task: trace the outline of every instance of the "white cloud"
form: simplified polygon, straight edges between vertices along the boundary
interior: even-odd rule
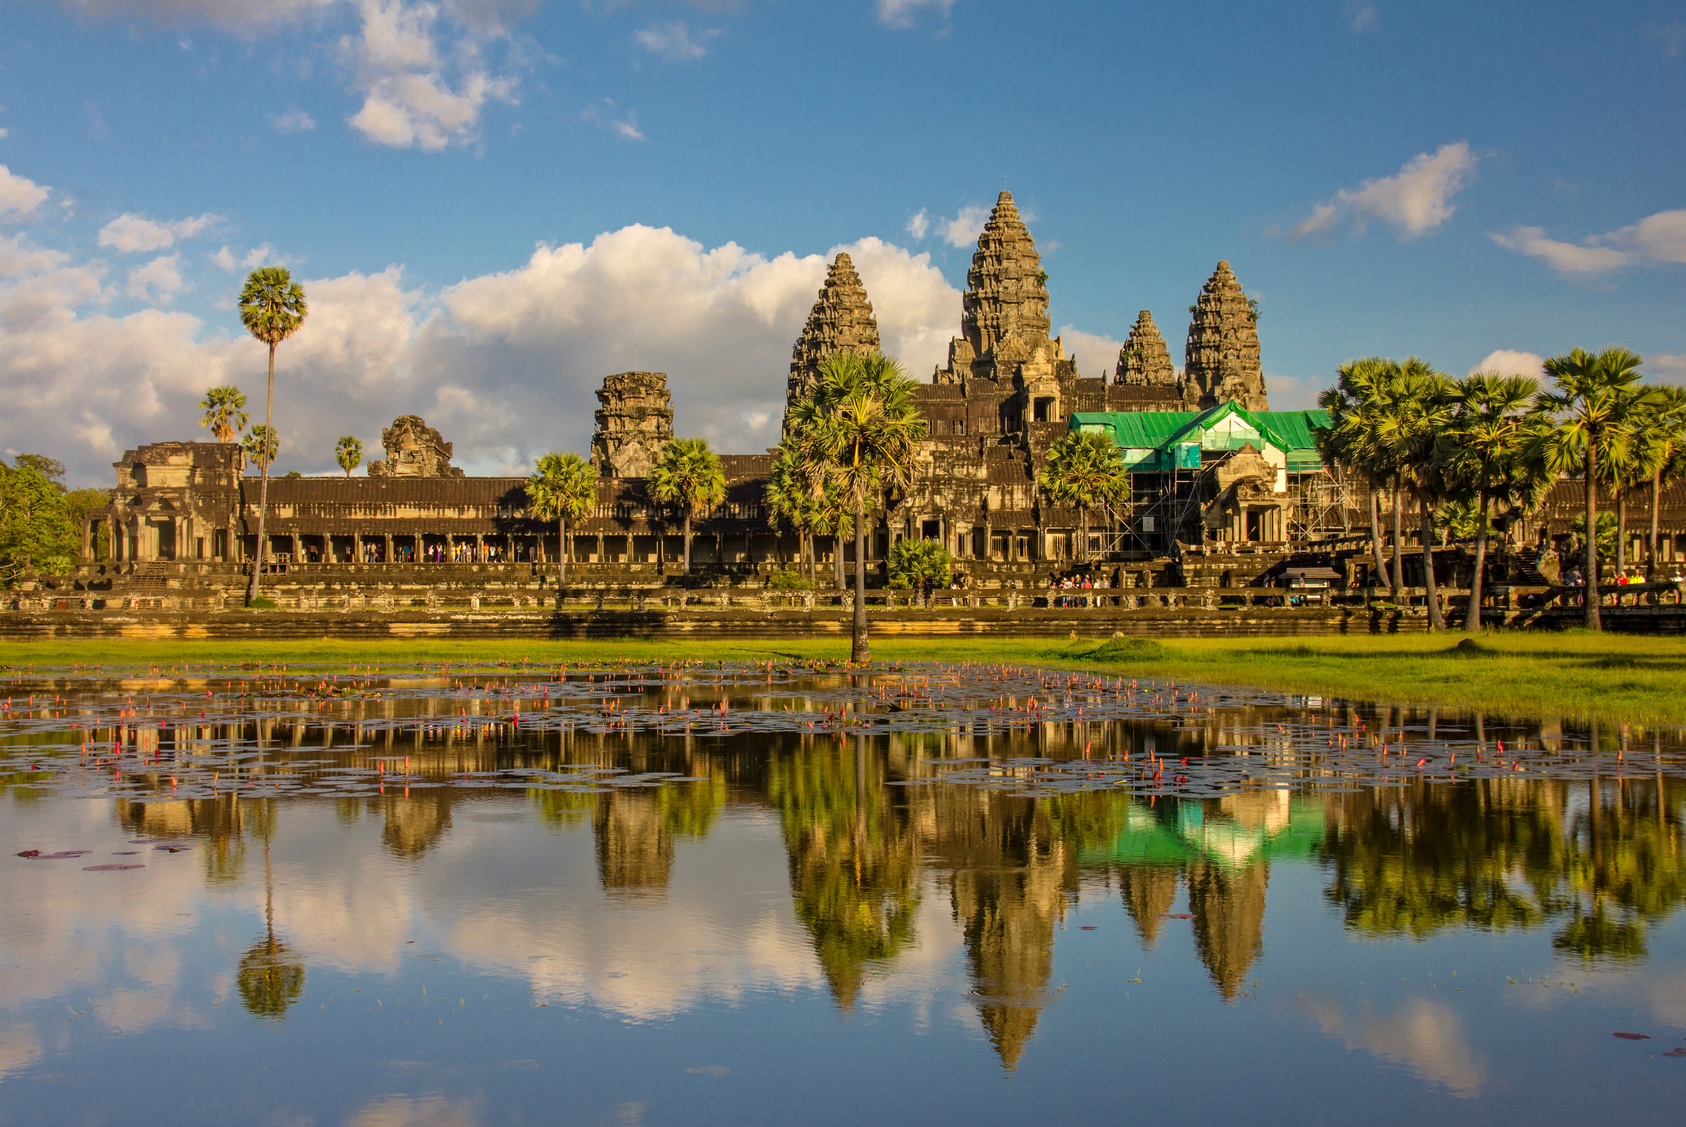
[[[178,240],[194,237],[220,222],[220,217],[209,213],[186,219],[171,221],[154,221],[135,213],[125,213],[103,226],[98,235],[98,244],[124,254],[151,251],[170,247]]]
[[[161,306],[167,306],[188,286],[181,272],[181,255],[177,253],[158,257],[142,266],[136,267],[129,272],[125,291],[129,296]]]
[[[912,25],[916,17],[921,11],[929,9],[947,18],[955,0],[876,0],[875,8],[877,17],[881,23],[894,28],[905,28]]]
[[[1318,204],[1308,216],[1286,233],[1288,241],[1298,241],[1315,236],[1328,237],[1340,221],[1346,220],[1354,231],[1360,234],[1373,218],[1394,226],[1402,239],[1418,238],[1443,224],[1457,210],[1451,199],[1463,188],[1478,161],[1466,141],[1443,145],[1433,153],[1418,154],[1392,176],[1364,181],[1355,189],[1342,189],[1331,199]]]
[[[633,39],[639,46],[668,61],[686,61],[703,57],[706,52],[704,45],[693,38],[690,30],[684,21],[675,20],[664,24],[654,24],[635,32]],[[705,40],[720,34],[712,29],[701,33],[701,38]]]
[[[990,209],[983,206],[970,206],[961,209],[953,219],[937,220],[937,228],[942,238],[951,247],[962,248],[974,244],[981,233],[990,213]]]
[[[1661,381],[1674,384],[1686,384],[1686,354],[1652,354],[1646,358],[1645,365],[1648,374]]]
[[[1541,227],[1518,226],[1489,236],[1497,245],[1543,261],[1562,274],[1590,274],[1603,273],[1629,265],[1686,263],[1686,208],[1654,213],[1633,225],[1605,234],[1587,237],[1577,244],[1551,239]]]
[[[1499,349],[1490,353],[1478,363],[1471,367],[1468,374],[1472,376],[1478,373],[1496,373],[1508,376],[1544,377],[1543,358],[1531,352]]]
[[[6,128],[0,128],[0,139],[6,139],[9,135],[9,130]]]
[[[615,104],[612,100],[606,99],[602,102],[588,107],[579,114],[581,119],[595,124],[627,140],[644,141],[648,139],[638,126],[636,110],[629,110],[618,114]]]
[[[61,252],[34,246],[20,236],[9,239],[0,236],[0,278],[10,278],[41,274],[60,268],[68,262],[69,256]]]
[[[1663,44],[1664,58],[1670,60],[1679,57],[1686,48],[1686,21],[1679,21],[1664,25],[1653,25],[1646,28],[1646,33],[1648,37],[1660,40]]]
[[[916,241],[925,239],[930,226],[930,218],[926,210],[922,208],[917,214],[910,218],[905,228],[906,232]]]
[[[1451,1095],[1467,1099],[1479,1096],[1486,1077],[1485,1059],[1473,1049],[1457,1013],[1443,1004],[1420,1000],[1404,1002],[1393,1014],[1377,1014],[1367,1006],[1354,1015],[1331,1001],[1302,1001],[1299,1008],[1317,1024],[1325,1035],[1344,1044],[1350,1050],[1363,1051],[1378,1059],[1401,1065],[1419,1078],[1444,1087]]]
[[[433,151],[472,140],[482,108],[489,101],[514,102],[516,82],[512,77],[491,75],[482,57],[482,37],[465,29],[447,55],[436,41],[441,11],[436,4],[408,4],[401,0],[357,0],[362,26],[358,36],[342,38],[341,45],[365,98],[362,108],[348,120],[354,127],[375,143]],[[455,72],[454,83],[446,72]]]
[[[1375,4],[1356,0],[1349,0],[1344,14],[1349,28],[1356,33],[1363,33],[1374,30],[1379,22],[1379,12]]]
[[[5,165],[0,165],[0,217],[12,212],[28,214],[49,197],[51,190],[24,177],[14,174]]]
[[[1115,371],[1122,342],[1106,336],[1087,333],[1070,325],[1059,328],[1058,336],[1062,339],[1066,354],[1078,362],[1080,375],[1089,378],[1097,378]]]
[[[277,115],[270,115],[271,124],[280,133],[288,134],[314,130],[317,123],[308,112],[295,107],[285,113]]]

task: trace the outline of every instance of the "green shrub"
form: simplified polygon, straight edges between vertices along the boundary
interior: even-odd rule
[[[272,599],[267,597],[259,596],[247,604],[247,609],[262,610],[272,610],[278,608],[278,604]]]
[[[769,579],[768,584],[772,589],[786,591],[806,590],[811,588],[812,584],[805,576],[798,572],[790,571],[780,571],[774,573]]]

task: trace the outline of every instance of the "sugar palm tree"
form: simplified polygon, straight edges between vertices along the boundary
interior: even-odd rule
[[[251,335],[268,346],[268,387],[264,428],[267,435],[273,436],[273,411],[275,355],[278,344],[297,332],[309,312],[303,288],[291,279],[290,273],[285,267],[270,266],[256,268],[248,275],[239,297],[239,310],[242,324]],[[267,488],[269,479],[269,461],[265,460],[262,465],[256,556],[254,560],[247,598],[248,605],[258,597],[262,561],[266,553]]]
[[[1648,579],[1655,580],[1658,560],[1660,495],[1663,484],[1686,477],[1686,389],[1670,387],[1663,389],[1644,429],[1645,460],[1651,468],[1650,496],[1651,516],[1647,563]]]
[[[248,417],[244,410],[248,399],[237,387],[229,385],[207,389],[200,406],[204,413],[200,421],[200,427],[209,429],[219,443],[233,443],[238,433],[247,427]]]
[[[1086,563],[1089,557],[1088,511],[1091,506],[1108,502],[1116,503],[1127,497],[1130,479],[1120,449],[1109,435],[1096,433],[1069,432],[1050,447],[1047,463],[1039,478],[1039,488],[1053,503],[1074,505],[1079,511],[1081,557]]]
[[[814,502],[813,529],[816,534],[831,537],[833,542],[834,585],[837,590],[842,591],[846,584],[843,565],[843,543],[852,533],[854,524],[850,500],[834,478],[828,478],[814,485]]]
[[[337,440],[335,455],[337,463],[345,473],[348,478],[354,469],[362,462],[362,446],[360,440],[354,436],[343,436]]]
[[[1530,443],[1530,456],[1553,475],[1578,474],[1583,482],[1585,499],[1584,526],[1589,530],[1598,528],[1598,489],[1603,461],[1625,462],[1633,436],[1632,397],[1625,394],[1640,381],[1641,355],[1612,345],[1595,355],[1579,348],[1547,359],[1544,368],[1555,384],[1555,390],[1540,394],[1535,406],[1548,423],[1538,428]],[[1585,536],[1585,627],[1596,631],[1602,629],[1596,535]]]
[[[653,495],[658,501],[679,506],[683,516],[683,572],[688,577],[691,572],[692,524],[696,512],[722,501],[725,494],[725,480],[721,462],[705,438],[675,440],[667,444],[660,461],[651,473],[650,486]]]
[[[1482,589],[1492,507],[1496,499],[1510,505],[1522,500],[1518,493],[1542,491],[1544,479],[1528,473],[1521,455],[1527,435],[1527,411],[1538,392],[1538,382],[1531,378],[1478,372],[1456,383],[1458,402],[1451,425],[1441,436],[1434,454],[1446,476],[1474,493],[1476,555],[1465,619],[1465,631],[1473,633],[1481,629]]]
[[[1437,439],[1451,422],[1454,400],[1453,385],[1449,378],[1415,356],[1400,363],[1396,392],[1383,415],[1378,437],[1395,467],[1395,480],[1408,488],[1418,505],[1424,573],[1425,602],[1431,631],[1445,629],[1433,564],[1433,504],[1451,495],[1447,483],[1432,455]]]
[[[928,428],[916,405],[915,386],[898,363],[878,352],[868,354],[836,353],[821,362],[819,383],[811,395],[800,401],[792,410],[792,430],[812,480],[822,483],[833,480],[851,502],[856,550],[855,589],[851,662],[863,664],[871,660],[865,604],[866,516],[887,487],[905,488],[911,481],[916,455]]]
[[[1385,386],[1390,377],[1397,373],[1397,365],[1378,357],[1344,363],[1337,370],[1337,384],[1319,394],[1319,405],[1330,413],[1331,427],[1317,430],[1313,438],[1325,463],[1338,465],[1363,481],[1369,495],[1371,543],[1375,573],[1385,581],[1389,570],[1382,543],[1379,491],[1391,485],[1391,474],[1378,455],[1375,438]]]
[[[279,444],[279,437],[263,424],[254,426],[244,440],[242,445],[249,460],[258,464],[266,471],[268,466],[272,465],[278,456]]]
[[[578,523],[598,501],[597,473],[585,459],[576,454],[550,452],[536,459],[536,472],[525,485],[530,511],[539,519],[557,521],[559,536],[558,567],[558,610],[565,583],[565,566],[570,555],[568,529]]]
[[[818,505],[802,475],[796,443],[788,437],[780,443],[771,468],[764,495],[769,521],[776,528],[781,521],[798,534],[800,556],[805,557],[811,584],[815,579],[815,563],[812,540]]]

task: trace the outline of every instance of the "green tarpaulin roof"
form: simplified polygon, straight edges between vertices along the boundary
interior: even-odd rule
[[[1172,447],[1201,444],[1206,431],[1230,415],[1239,417],[1287,456],[1288,470],[1296,472],[1314,469],[1322,463],[1315,444],[1314,432],[1331,427],[1326,410],[1289,411],[1249,411],[1226,402],[1202,412],[1145,411],[1141,412],[1093,412],[1073,413],[1068,424],[1070,430],[1105,430],[1123,450],[1160,452],[1160,457],[1135,459],[1142,467],[1165,465],[1173,461]]]

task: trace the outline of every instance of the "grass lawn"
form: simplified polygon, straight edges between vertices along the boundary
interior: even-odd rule
[[[1488,635],[1465,642],[1462,634],[1288,639],[1066,641],[1036,638],[928,639],[889,637],[874,639],[873,655],[881,661],[914,660],[967,661],[1096,669],[1135,677],[1249,686],[1394,703],[1431,703],[1513,717],[1556,717],[1667,725],[1686,725],[1686,639],[1568,633]],[[604,641],[322,641],[266,642],[111,640],[8,643],[0,648],[0,665],[19,673],[31,666],[281,663],[292,666],[391,665],[423,661],[516,662],[844,660],[849,650],[846,638],[731,642],[622,640]]]

